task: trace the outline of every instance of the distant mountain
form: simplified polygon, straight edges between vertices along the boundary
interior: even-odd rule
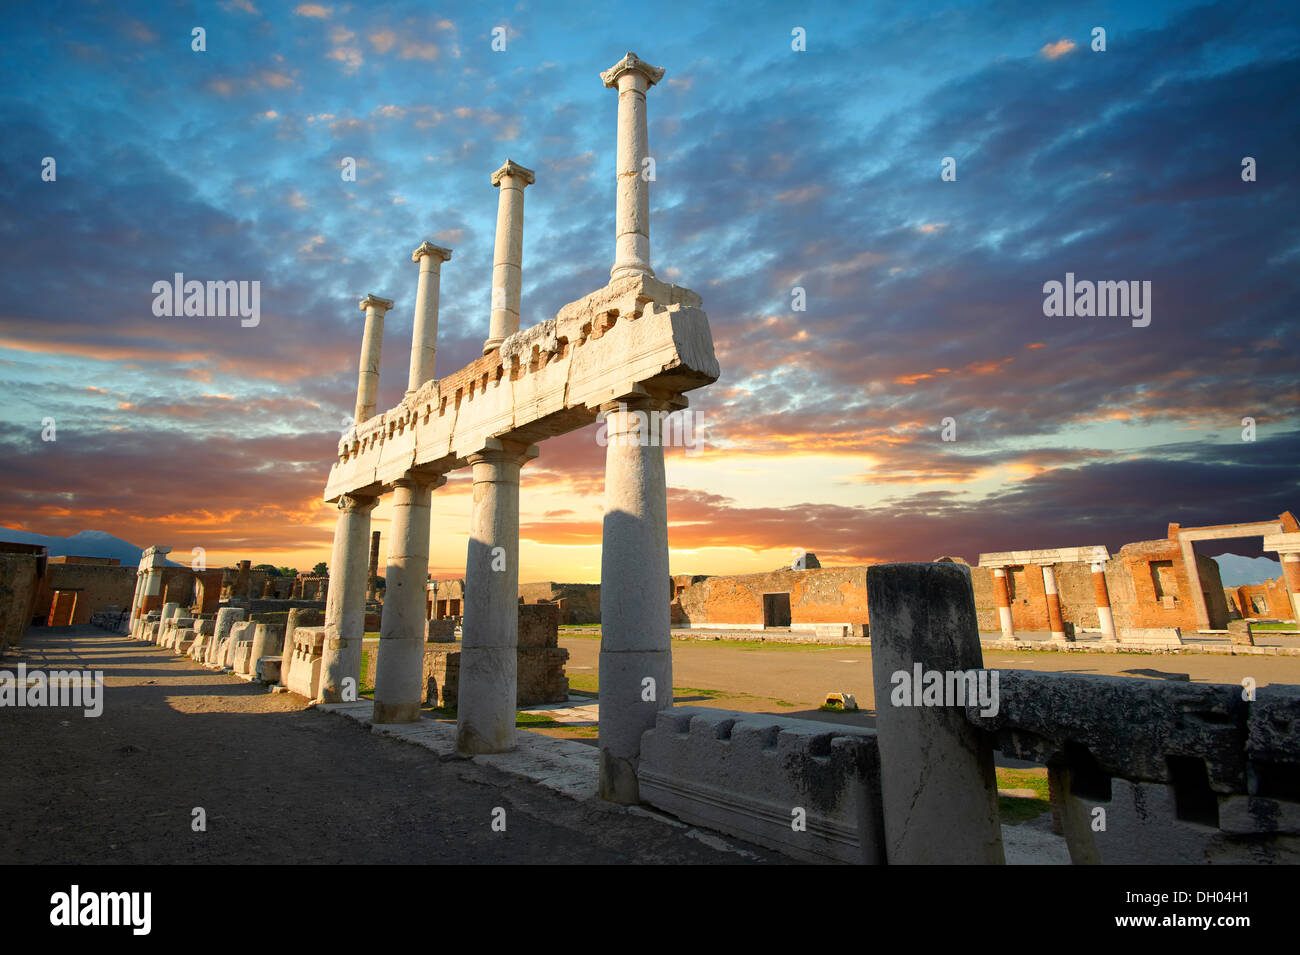
[[[102,531],[85,530],[66,538],[47,536],[0,527],[0,541],[42,545],[48,547],[50,556],[79,556],[117,558],[122,566],[138,566],[144,549]]]
[[[1278,561],[1263,557],[1250,558],[1232,554],[1225,554],[1212,558],[1218,563],[1224,588],[1261,583],[1270,580],[1274,580],[1281,575],[1281,566]]]

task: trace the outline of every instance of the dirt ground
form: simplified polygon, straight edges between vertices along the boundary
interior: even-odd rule
[[[105,676],[104,708],[101,716],[89,719],[74,709],[0,707],[0,750],[4,756],[0,790],[0,864],[29,863],[634,863],[737,864],[755,860],[705,845],[682,829],[602,804],[580,803],[486,767],[458,760],[439,761],[421,748],[375,736],[353,722],[306,708],[305,701],[199,667],[187,658],[91,627],[29,630],[20,657],[7,656],[0,667],[13,673],[20,658],[38,669],[101,669]],[[763,861],[785,861],[773,853],[729,840]],[[506,832],[492,831],[493,808],[505,808]],[[191,829],[196,806],[206,811],[206,833]]]
[[[676,705],[699,705],[873,726],[874,697],[870,648],[771,644],[759,646],[718,641],[673,640],[672,647]],[[1239,684],[1245,676],[1253,677],[1259,687],[1272,683],[1300,684],[1300,656],[1236,656],[1212,654],[1132,654],[985,651],[984,664],[990,668],[1130,676],[1135,678],[1176,679],[1185,674],[1191,681]],[[560,645],[570,650],[568,672],[578,694],[598,673],[599,639],[561,632]],[[863,714],[837,714],[817,711],[829,692],[854,693]]]

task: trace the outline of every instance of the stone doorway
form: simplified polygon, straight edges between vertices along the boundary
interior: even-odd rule
[[[770,593],[763,595],[763,628],[790,628],[791,622],[790,593]]]

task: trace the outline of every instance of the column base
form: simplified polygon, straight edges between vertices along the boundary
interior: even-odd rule
[[[378,724],[411,723],[418,722],[421,718],[420,713],[421,703],[384,703],[375,701],[372,723]]]
[[[629,805],[639,804],[639,781],[635,769],[629,761],[614,755],[602,748],[599,755],[599,770],[598,791],[601,799],[618,804]]]
[[[648,265],[636,263],[627,263],[625,264],[615,263],[611,268],[610,276],[612,281],[622,278],[639,275],[655,276],[654,270]]]

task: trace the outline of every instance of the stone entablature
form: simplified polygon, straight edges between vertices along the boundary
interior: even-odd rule
[[[468,456],[484,448],[492,438],[530,444],[592,423],[601,404],[635,392],[638,385],[652,393],[676,394],[712,383],[720,373],[706,316],[695,293],[640,274],[612,282],[609,286],[561,309],[558,316],[508,337],[498,348],[450,376],[426,384],[394,408],[356,426],[342,439],[324,494],[326,502],[348,494],[376,495],[390,489],[395,481],[413,467],[439,474],[464,466]]]
[[[1074,547],[979,554],[978,567],[1000,567],[1034,565],[1047,565],[1061,563],[1088,563],[1110,560],[1110,554],[1104,546],[1098,545],[1091,547]]]

